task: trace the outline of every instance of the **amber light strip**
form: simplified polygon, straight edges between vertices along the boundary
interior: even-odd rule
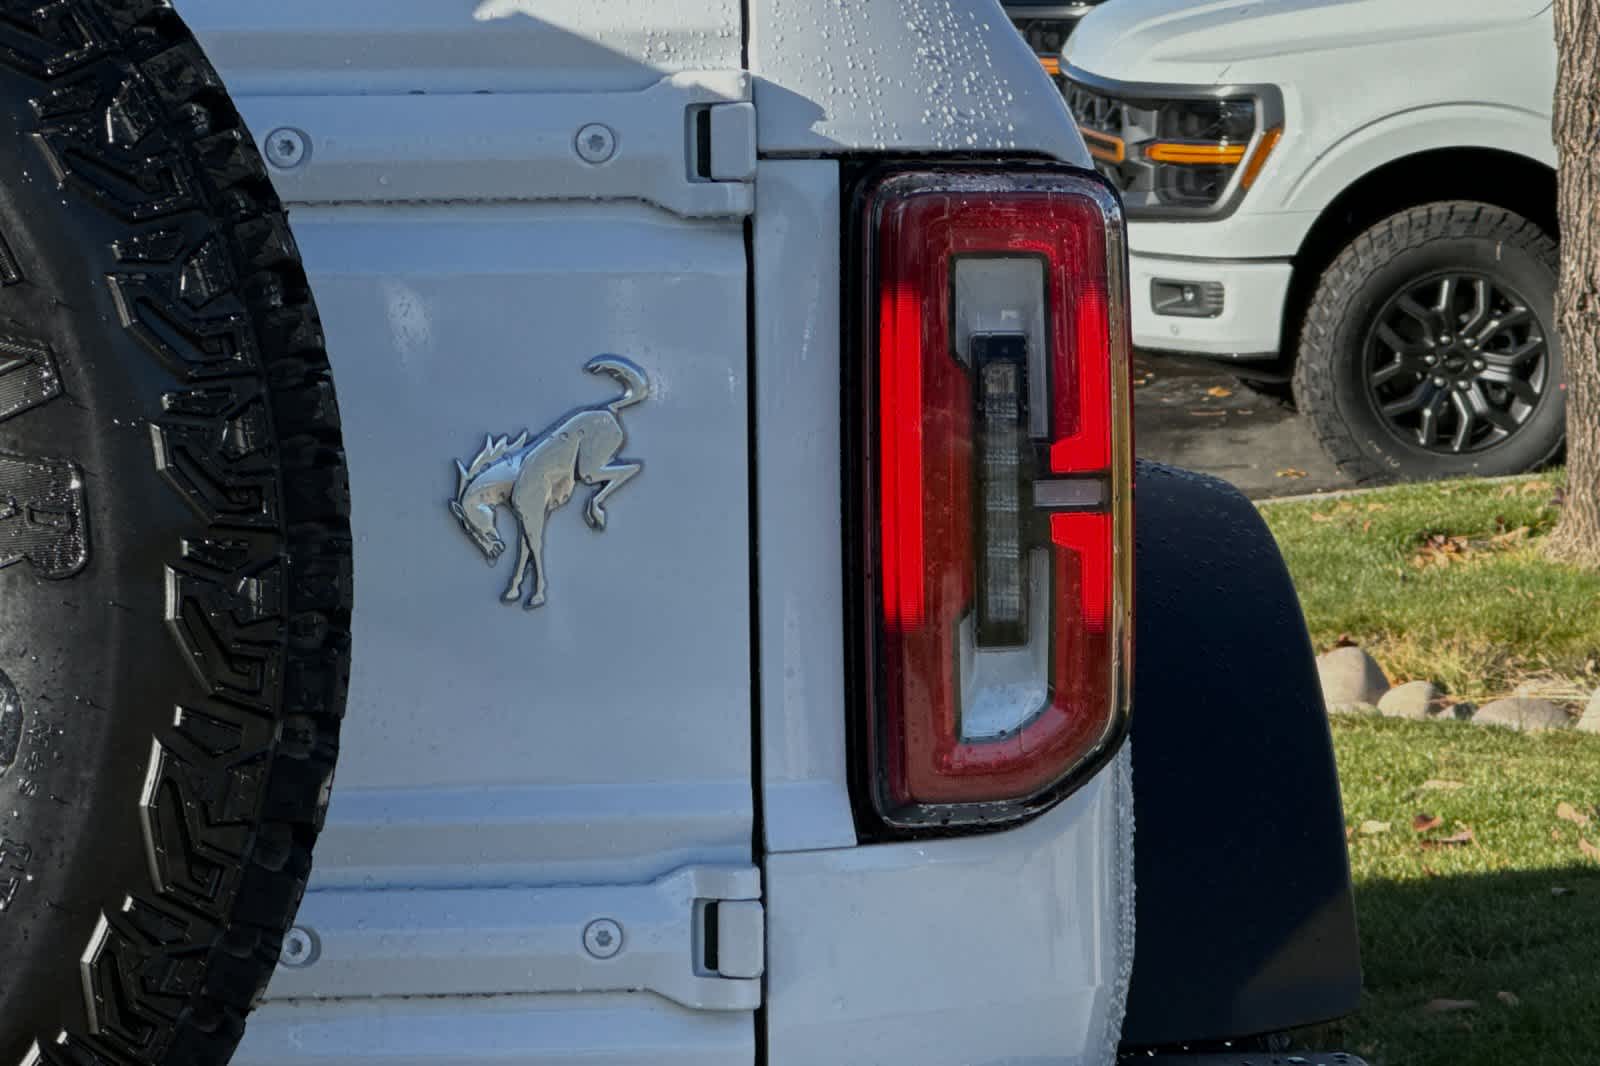
[[[1244,145],[1183,143],[1171,142],[1156,142],[1145,147],[1144,155],[1153,162],[1183,165],[1235,165],[1243,160],[1246,150]]]

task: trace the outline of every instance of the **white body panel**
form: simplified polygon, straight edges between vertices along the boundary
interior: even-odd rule
[[[1111,1063],[1131,964],[1132,872],[1126,755],[1056,811],[1014,832],[916,845],[858,846],[848,784],[841,529],[840,162],[871,151],[993,153],[1089,163],[1058,95],[992,0],[845,6],[784,0],[714,4],[574,5],[548,0],[289,0],[265,5],[179,0],[259,140],[284,127],[305,134],[309,161],[276,171],[319,303],[340,390],[358,536],[355,669],[338,788],[300,921],[316,945],[309,965],[281,969],[237,1059],[248,1066],[484,1066],[491,1063],[751,1064],[762,1040],[772,1061],[961,1064],[1002,1058],[1074,1066]],[[583,524],[583,487],[548,523],[549,600],[535,611],[502,604],[511,552],[492,571],[445,506],[484,435],[539,431],[575,409],[612,400],[615,383],[581,372],[601,352],[632,359],[651,379],[650,398],[619,415],[642,473],[610,500],[604,533]],[[577,125],[612,126],[618,158],[603,172],[573,158]],[[686,107],[714,106],[711,182],[696,176]],[[719,899],[720,973],[702,973],[702,902]],[[627,927],[615,960],[586,955],[589,924],[604,917]]]
[[[1258,179],[1231,216],[1210,221],[1141,221],[1130,223],[1130,245],[1136,260],[1134,284],[1136,344],[1218,356],[1272,354],[1278,347],[1283,303],[1249,283],[1236,290],[1237,260],[1274,260],[1285,270],[1319,216],[1349,185],[1389,162],[1439,148],[1484,148],[1512,153],[1554,167],[1550,129],[1555,70],[1554,39],[1548,1],[1289,0],[1265,4],[1248,0],[1120,0],[1100,7],[1084,19],[1066,45],[1064,61],[1093,75],[1124,82],[1192,86],[1272,84],[1283,92],[1284,134]],[[1140,255],[1195,259],[1186,278],[1224,282],[1238,311],[1225,321],[1158,317],[1137,278]]]
[[[1132,797],[1128,750],[1094,780],[1033,823],[999,835],[801,853],[769,857],[769,1056],[773,1066],[894,1064],[1083,1066],[1113,1063],[1133,959]]]

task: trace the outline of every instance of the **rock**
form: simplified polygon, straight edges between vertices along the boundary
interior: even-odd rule
[[[1360,647],[1346,646],[1333,649],[1317,657],[1316,663],[1326,708],[1331,712],[1341,712],[1357,704],[1376,705],[1389,688],[1389,682],[1377,662]]]
[[[1384,716],[1417,720],[1428,720],[1438,716],[1443,708],[1440,690],[1427,680],[1415,680],[1392,688],[1380,698],[1377,705],[1380,713]]]
[[[1600,733],[1600,690],[1596,690],[1590,699],[1584,712],[1577,725],[1577,729],[1585,732]]]
[[[1380,712],[1378,707],[1372,704],[1364,703],[1344,703],[1327,706],[1327,713],[1334,715],[1353,715],[1378,716]]]
[[[1566,729],[1572,726],[1572,718],[1564,708],[1547,700],[1523,697],[1512,697],[1492,701],[1479,709],[1473,719],[1477,723],[1499,725],[1522,731],[1537,731]]]

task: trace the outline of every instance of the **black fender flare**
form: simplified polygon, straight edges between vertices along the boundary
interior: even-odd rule
[[[1135,815],[1136,928],[1134,965],[1123,1031],[1124,1048],[1148,1048],[1243,1038],[1329,1020],[1355,1010],[1360,992],[1360,960],[1336,767],[1310,640],[1291,580],[1274,540],[1253,503],[1221,480],[1141,461],[1136,473],[1136,614],[1132,744]]]

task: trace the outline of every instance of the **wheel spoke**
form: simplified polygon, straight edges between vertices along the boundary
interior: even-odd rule
[[[1417,434],[1419,443],[1426,447],[1432,447],[1437,443],[1439,414],[1447,401],[1447,397],[1443,395],[1442,390],[1432,389],[1430,384],[1430,394],[1422,407]]]
[[[1482,352],[1482,356],[1490,365],[1511,368],[1544,351],[1545,343],[1542,337],[1532,337],[1504,352]]]
[[[1531,313],[1524,307],[1517,307],[1503,316],[1491,319],[1477,334],[1476,339],[1480,347],[1485,344],[1496,335],[1507,328],[1527,322],[1531,319]]]
[[[1473,280],[1474,305],[1472,310],[1461,326],[1459,332],[1469,334],[1480,327],[1489,315],[1491,294],[1488,280],[1481,278]]]
[[[1430,346],[1424,341],[1408,341],[1392,328],[1388,323],[1384,322],[1379,324],[1376,331],[1379,340],[1392,351],[1400,355],[1420,355],[1429,350]]]
[[[1457,391],[1450,395],[1450,400],[1457,413],[1457,425],[1450,442],[1450,451],[1460,454],[1471,440],[1472,430],[1476,420],[1474,414],[1473,406],[1462,392]]]
[[[1480,373],[1479,381],[1500,385],[1518,399],[1531,406],[1536,405],[1540,398],[1540,393],[1531,383],[1512,372],[1510,368],[1500,366],[1491,361],[1491,365]]]
[[[1475,382],[1466,397],[1475,415],[1508,434],[1514,432],[1521,424],[1511,412],[1492,404],[1483,390],[1482,384]]]
[[[1370,376],[1370,383],[1375,386],[1382,386],[1394,380],[1397,376],[1409,372],[1415,372],[1409,359],[1402,356],[1390,363],[1372,372]]]
[[[1424,380],[1410,393],[1400,399],[1382,406],[1381,413],[1387,418],[1392,419],[1424,409],[1431,401],[1438,390],[1429,380]]]
[[[1441,279],[1439,301],[1437,307],[1441,320],[1447,325],[1456,322],[1453,308],[1457,284],[1457,279],[1455,275],[1447,275]]]
[[[1438,317],[1436,312],[1422,306],[1409,294],[1403,294],[1393,306],[1424,326],[1426,342],[1431,346],[1438,333],[1436,326]]]

